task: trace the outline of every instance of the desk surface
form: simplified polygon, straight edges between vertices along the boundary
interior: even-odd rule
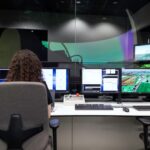
[[[96,101],[96,104],[109,104],[113,106],[114,106],[114,110],[75,110],[75,108],[74,104],[67,105],[62,102],[57,102],[59,103],[55,103],[55,107],[51,115],[54,116],[63,116],[61,117],[70,116],[150,116],[150,111],[139,111],[131,107],[135,105],[140,105],[145,106],[150,105],[150,102],[138,102],[130,103],[126,102],[119,104],[118,104],[115,102],[105,102],[97,103]],[[124,106],[129,108],[129,112],[124,112],[122,108]],[[95,103],[91,103],[89,104],[93,104]]]

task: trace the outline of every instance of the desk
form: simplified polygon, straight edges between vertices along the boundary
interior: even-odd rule
[[[150,111],[139,111],[133,108],[132,107],[132,106],[137,105],[150,105],[150,103],[139,102],[129,103],[131,102],[126,102],[119,104],[118,104],[115,102],[102,102],[98,104],[109,104],[113,106],[114,106],[114,110],[75,110],[75,106],[73,104],[71,105],[66,105],[63,103],[55,103],[55,107],[53,113],[52,111],[52,116],[64,116],[62,117],[71,116],[135,116],[133,117],[140,116],[150,116]],[[128,107],[129,107],[130,112],[124,112],[121,107],[123,106]],[[95,102],[96,104],[99,102]],[[94,104],[93,102],[92,104]],[[91,105],[91,102],[90,103]],[[117,107],[119,108],[116,108]]]
[[[52,117],[59,117],[61,121],[61,125],[58,131],[58,150],[143,150],[144,146],[143,142],[138,137],[139,133],[142,132],[142,127],[140,123],[134,117],[141,116],[150,116],[150,111],[138,111],[133,108],[129,108],[131,112],[125,112],[120,108],[114,108],[114,110],[105,111],[99,110],[101,111],[92,111],[94,110],[86,111],[84,110],[80,111],[75,109],[74,105],[65,105],[62,103],[56,103],[55,106],[54,112],[52,112]],[[127,102],[120,104],[113,102],[103,102],[100,104],[110,104],[113,106],[121,107],[124,106],[131,107],[134,105],[150,105],[150,103],[131,103]]]

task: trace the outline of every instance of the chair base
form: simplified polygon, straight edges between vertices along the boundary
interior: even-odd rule
[[[140,139],[144,142],[144,133],[143,132],[139,134]],[[148,135],[148,143],[147,148],[150,149],[150,132]]]

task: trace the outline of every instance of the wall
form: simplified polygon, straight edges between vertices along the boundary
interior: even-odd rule
[[[138,30],[147,26],[150,26],[150,21],[149,17],[150,13],[150,3],[148,4],[141,9],[137,12],[136,11],[136,15],[135,13],[133,17],[136,25],[136,29]]]
[[[17,31],[15,30],[14,30],[8,29],[10,30],[5,30],[1,36],[0,39],[0,67],[4,67],[7,68],[12,57],[15,52],[20,49],[20,37]]]
[[[138,42],[134,44],[143,44],[148,43],[148,42],[150,38],[150,30],[148,30],[144,31],[143,29],[148,28],[150,29],[150,21],[149,17],[150,11],[150,3],[148,4],[138,11],[133,17],[135,23],[136,29],[136,31],[138,35]]]
[[[24,11],[25,12],[18,11],[14,11],[0,10],[0,28],[27,29],[48,30],[48,39],[47,43],[49,49],[48,54],[48,60],[58,62],[65,62],[76,61],[83,62],[86,64],[99,64],[110,62],[114,62],[129,61],[133,59],[133,45],[135,44],[134,37],[134,31],[132,30],[128,16],[122,17],[116,17],[110,16],[106,19],[102,19],[102,17],[97,15],[80,15],[76,14],[76,19],[74,12],[71,14],[64,14],[40,12]],[[149,4],[132,16],[137,29],[147,26],[149,22],[147,17],[149,12]],[[7,65],[9,60],[7,58],[7,62],[3,66]]]
[[[125,59],[129,59],[133,56],[128,56],[128,46],[129,45],[125,46],[128,40],[128,38],[130,33],[126,33],[130,27],[129,23],[127,18],[116,17],[112,19],[110,16],[109,22],[101,20],[99,16],[80,15],[76,19],[73,14],[58,14],[50,13],[52,14],[47,13],[25,12],[14,11],[10,12],[6,11],[1,11],[0,14],[1,24],[0,22],[0,27],[4,27],[18,29],[38,29],[42,30],[47,29],[48,31],[48,49],[49,47],[48,56],[48,60],[50,61],[52,60],[56,62],[82,61],[85,63],[96,63],[112,61],[121,61]],[[113,53],[117,53],[114,58],[111,57]]]

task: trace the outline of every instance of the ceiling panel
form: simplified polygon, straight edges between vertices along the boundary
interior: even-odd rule
[[[0,1],[0,9],[6,9],[17,10],[28,11],[26,10],[35,11],[49,12],[68,13],[73,13],[75,10],[75,3],[76,5],[76,13],[79,14],[90,14],[103,15],[107,15],[122,16],[126,15],[126,14],[125,10],[128,9],[133,13],[134,13],[142,7],[148,3],[150,3],[150,1],[148,0],[6,0],[4,1]]]

